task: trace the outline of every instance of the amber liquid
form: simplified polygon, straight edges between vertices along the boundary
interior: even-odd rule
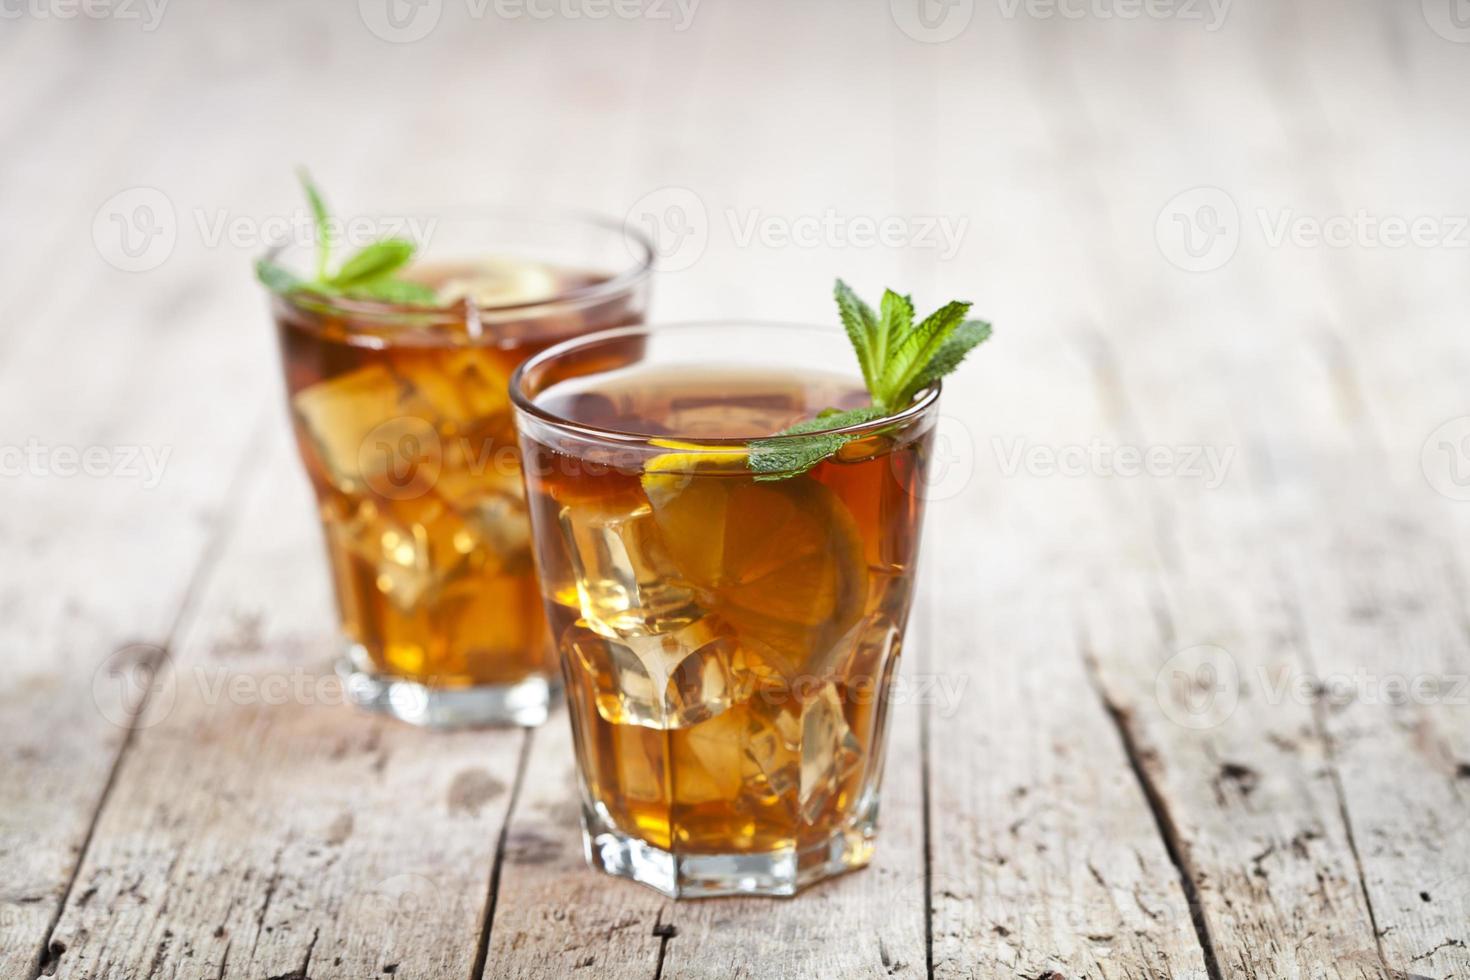
[[[361,667],[439,687],[510,684],[556,671],[531,559],[529,526],[508,396],[508,377],[521,360],[551,344],[581,332],[638,322],[633,303],[625,297],[584,305],[582,312],[501,317],[474,330],[468,308],[434,321],[358,322],[276,298],[275,305],[293,426],[317,498],[343,627]],[[601,281],[595,277],[539,268],[537,276],[555,275],[555,294],[562,297]],[[434,285],[457,270],[418,270],[417,279]]]
[[[552,386],[536,402],[556,414],[605,428],[668,437],[637,461],[523,437],[537,549],[551,629],[558,640],[591,825],[598,822],[666,851],[691,854],[762,853],[794,848],[800,853],[870,827],[881,766],[886,690],[898,661],[909,604],[921,509],[912,489],[928,448],[928,434],[866,437],[804,475],[758,483],[739,452],[702,454],[688,450],[697,439],[758,438],[828,408],[867,404],[860,383],[822,375],[636,369]]]

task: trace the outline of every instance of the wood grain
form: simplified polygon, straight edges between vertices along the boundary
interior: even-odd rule
[[[484,978],[534,978],[573,975],[586,969],[596,976],[632,980],[650,980],[658,976],[662,948],[670,931],[662,927],[674,911],[674,903],[635,883],[606,878],[587,867],[583,855],[577,783],[570,728],[564,713],[559,713],[533,735],[527,766],[528,777],[508,827]]]
[[[1255,487],[1248,449],[1219,488],[1176,488],[1160,504],[1156,485],[1112,495],[1114,503],[1097,518],[1144,539],[1153,559],[1119,574],[1115,566],[1089,609],[1088,643],[1104,696],[1115,711],[1145,784],[1155,794],[1160,818],[1198,892],[1203,932],[1224,974],[1377,977],[1381,971],[1372,922],[1352,853],[1351,829],[1342,819],[1327,740],[1315,723],[1311,706],[1281,695],[1280,682],[1300,676],[1309,666],[1294,611],[1273,564],[1278,536],[1290,532],[1290,493],[1263,494]],[[1138,414],[1158,422],[1129,442],[1167,446],[1249,447],[1249,442],[1211,411],[1217,391],[1207,381],[1196,381],[1187,394],[1131,377],[1124,390],[1146,404]],[[1269,375],[1257,379],[1263,389],[1275,379]]]
[[[1055,446],[1089,425],[1091,384],[1084,359],[1012,350],[986,373],[984,392],[957,398],[960,418],[987,418],[985,430],[974,432],[977,474],[965,492],[932,503],[938,529],[929,551],[934,671],[964,696],[945,713],[930,707],[931,848],[935,976],[964,977],[1011,975],[1201,977],[1207,973],[1186,893],[1104,705],[1088,681],[1084,657],[1083,599],[1107,589],[1104,569],[1089,577],[1090,546],[1102,548],[1112,574],[1133,558],[1124,524],[1098,522],[1086,509],[1097,484],[1008,469],[1002,461],[1018,438]],[[1027,408],[1022,392],[1042,375],[1063,380],[1063,397]],[[977,585],[986,602],[969,601]]]
[[[58,977],[125,977],[144,963],[151,974],[254,978],[281,975],[359,977],[391,973],[395,963],[408,976],[467,975],[475,959],[499,831],[512,797],[524,737],[519,731],[434,734],[371,717],[349,707],[330,668],[334,645],[320,627],[330,614],[328,585],[316,561],[320,542],[293,448],[283,436],[262,453],[241,513],[171,657],[161,667],[52,940]]]
[[[1469,416],[1463,248],[1273,245],[1266,233],[1282,217],[1470,215],[1463,104],[1470,49],[1435,32],[1433,3],[1307,0],[1233,3],[1217,28],[1171,16],[1045,16],[1026,4],[975,4],[956,39],[933,44],[900,31],[890,3],[703,0],[691,20],[504,17],[450,1],[424,41],[397,45],[370,34],[357,7],[207,2],[168,6],[155,32],[119,20],[24,17],[0,23],[0,255],[0,446],[142,447],[169,454],[159,479],[4,476],[0,536],[12,558],[0,577],[0,749],[0,976],[352,978],[619,976],[1433,977],[1469,976],[1470,705],[1455,687],[1469,668],[1470,503],[1457,499],[1452,421]],[[332,704],[330,609],[308,497],[286,443],[274,353],[248,265],[256,247],[205,239],[220,216],[250,223],[291,208],[296,163],[310,163],[341,209],[538,200],[622,214],[650,194],[689,190],[709,238],[701,257],[657,282],[656,317],[828,319],[828,280],[912,288],[920,307],[963,294],[1001,329],[945,396],[955,477],[932,500],[921,604],[907,667],[932,698],[895,718],[878,863],[791,901],[673,902],[583,867],[564,717],[535,732],[428,736]],[[1042,474],[1011,453],[1093,445],[1233,449],[1225,479]],[[1221,268],[1190,274],[1173,265],[1155,224],[1171,197],[1200,185],[1222,188],[1240,212],[1240,247]],[[101,205],[135,187],[164,193],[180,233],[171,255],[145,273],[109,267],[92,238]],[[825,237],[814,247],[743,234],[815,218],[966,221],[954,251]],[[1232,684],[1199,673],[1201,647],[1224,650]],[[1408,699],[1383,694],[1397,676],[1421,685]]]

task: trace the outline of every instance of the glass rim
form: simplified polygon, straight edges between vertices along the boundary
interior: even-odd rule
[[[393,217],[448,214],[460,217],[491,219],[517,219],[550,224],[556,223],[600,229],[624,235],[626,244],[637,245],[629,264],[604,281],[532,301],[485,305],[465,299],[446,306],[359,299],[306,292],[292,293],[259,283],[270,296],[309,312],[339,313],[360,319],[432,318],[442,321],[463,320],[465,311],[496,315],[593,302],[624,293],[652,276],[658,254],[653,238],[628,223],[592,209],[487,205],[420,207],[391,213]],[[302,243],[279,242],[267,248],[256,261],[275,261],[285,251]],[[361,216],[371,219],[387,217],[386,211]]]
[[[578,335],[553,345],[531,356],[516,367],[509,380],[509,393],[514,410],[564,434],[625,445],[650,446],[657,440],[672,440],[688,444],[680,451],[693,453],[747,446],[754,442],[795,440],[817,435],[842,434],[860,437],[916,421],[936,405],[942,389],[942,383],[938,380],[921,391],[909,406],[871,421],[798,433],[787,433],[748,437],[686,437],[677,432],[658,435],[631,432],[576,421],[548,411],[535,403],[523,390],[528,373],[562,356],[602,342],[632,337],[730,327],[797,331],[845,340],[846,334],[838,327],[785,321],[739,320],[701,320],[619,327]]]

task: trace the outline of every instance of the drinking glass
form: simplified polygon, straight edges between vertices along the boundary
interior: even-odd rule
[[[910,408],[841,432],[847,438],[835,455],[804,471],[757,474],[750,453],[776,454],[805,445],[798,436],[765,437],[825,409],[865,406],[869,400],[856,371],[833,370],[854,358],[842,332],[773,324],[719,323],[604,331],[559,344],[525,361],[511,381],[542,594],[561,660],[580,776],[585,847],[590,865],[678,897],[736,894],[788,895],[811,882],[865,865],[873,854],[889,695],[909,611],[923,505],[920,489],[930,451],[939,389],[924,391]]]
[[[585,216],[507,211],[462,210],[420,215],[402,225],[419,230],[420,250],[404,276],[436,289],[441,305],[423,306],[272,290],[269,303],[278,329],[291,421],[319,508],[340,616],[345,651],[338,666],[350,701],[413,723],[441,727],[486,723],[531,725],[543,722],[560,685],[532,567],[530,533],[507,387],[511,372],[527,356],[580,333],[642,322],[653,250],[647,242],[618,223]],[[275,249],[268,259],[310,279],[311,249],[309,243]]]

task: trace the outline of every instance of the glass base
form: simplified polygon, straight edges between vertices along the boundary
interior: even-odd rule
[[[442,729],[477,726],[539,726],[545,722],[561,691],[560,683],[550,678],[533,677],[514,684],[447,688],[432,687],[413,681],[360,668],[350,653],[337,661],[336,670],[342,681],[346,699],[356,706],[423,727]]]
[[[583,809],[584,854],[589,865],[611,875],[631,879],[674,899],[748,895],[780,897],[794,895],[801,889],[828,878],[865,867],[873,857],[876,828],[870,820],[860,827],[847,829],[818,844],[761,853],[676,854],[631,837],[616,828],[601,813]]]

